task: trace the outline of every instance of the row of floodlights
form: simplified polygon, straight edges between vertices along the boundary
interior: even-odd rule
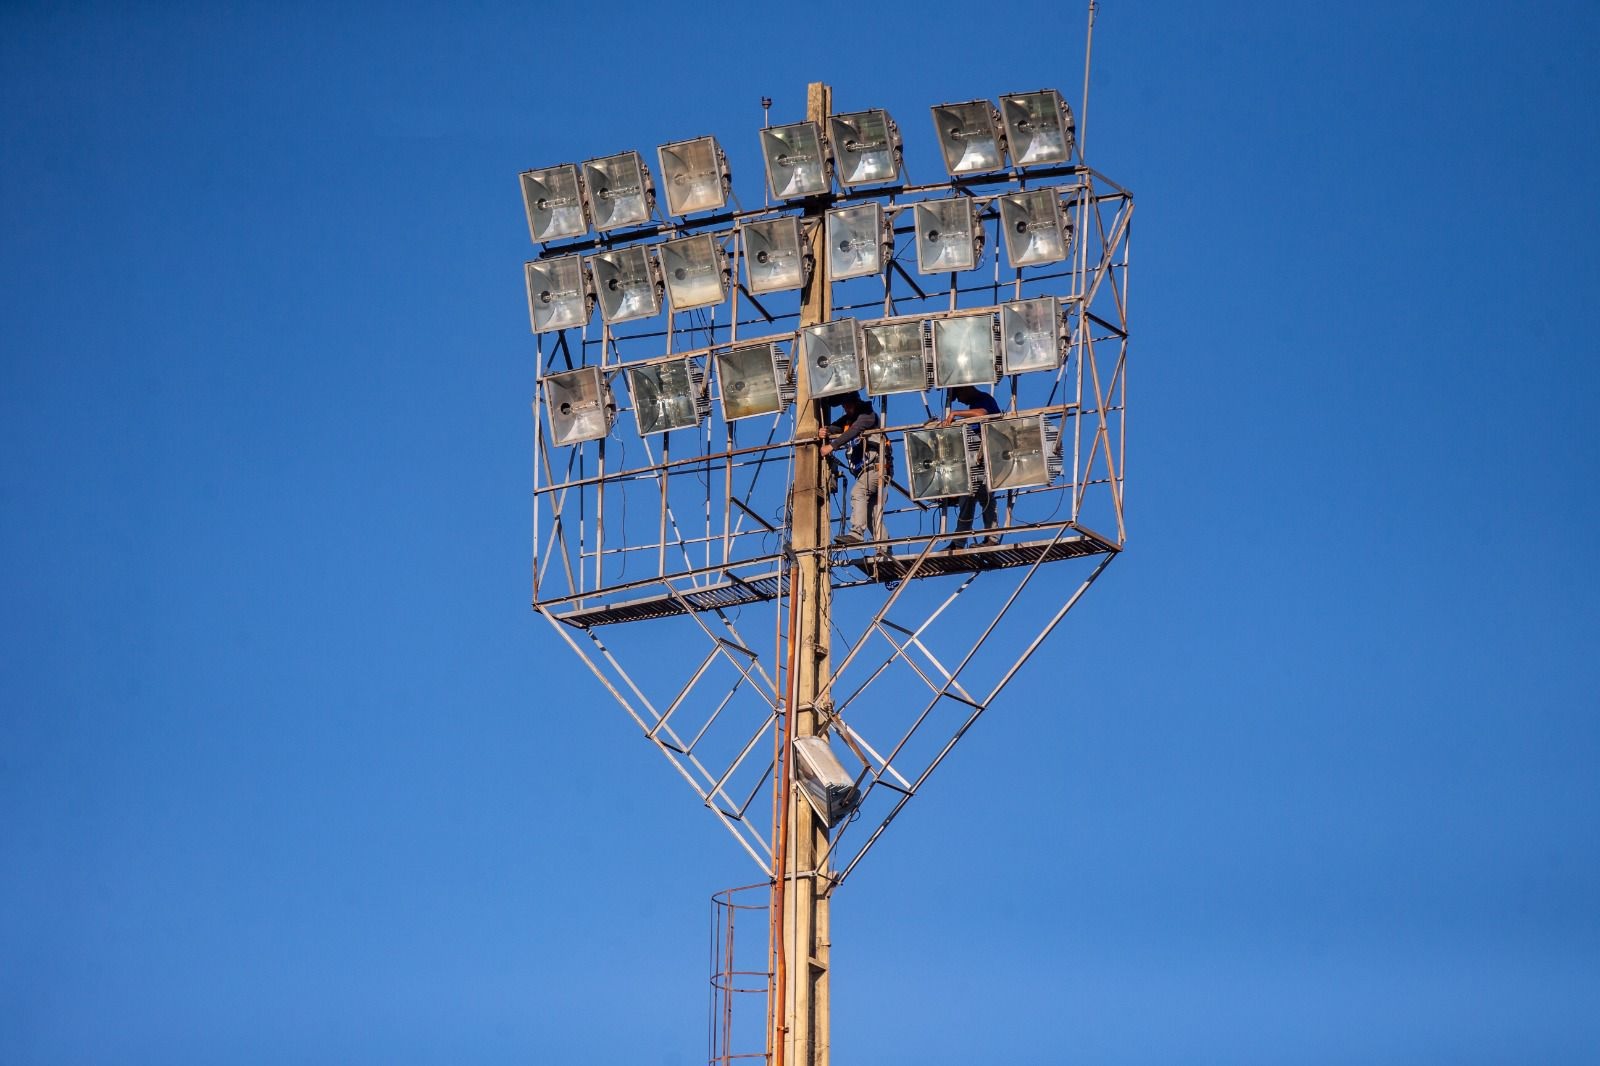
[[[597,301],[604,321],[612,324],[659,315],[664,294],[674,312],[719,305],[727,299],[733,273],[732,257],[716,234],[709,233],[668,240],[656,246],[638,245],[599,252],[587,257],[575,254],[524,264],[532,331],[539,333],[585,325]],[[1044,188],[1000,195],[998,213],[1008,261],[1017,270],[1066,260],[1072,241],[1072,217],[1058,188]],[[972,270],[982,261],[983,232],[972,197],[959,196],[913,203],[917,269],[923,275]],[[880,274],[893,257],[894,231],[881,203],[829,209],[824,219],[827,274],[834,281]],[[757,295],[803,288],[812,265],[796,216],[740,224],[747,289]]]
[[[830,193],[834,174],[845,188],[898,181],[903,161],[899,128],[886,111],[876,109],[830,117],[827,135],[818,123],[808,121],[762,129],[761,140],[768,186],[775,199],[790,200]],[[953,178],[1006,169],[1008,152],[1018,168],[1069,163],[1074,147],[1074,122],[1069,108],[1054,89],[1003,96],[998,110],[989,99],[935,106],[931,109],[946,169]],[[585,161],[526,171],[520,177],[532,240],[541,243],[585,236],[591,225],[599,233],[648,222],[655,211],[655,187],[648,167],[634,150]],[[680,216],[725,208],[731,191],[731,177],[725,153],[712,135],[660,146],[658,154],[669,214]]]
[[[927,499],[966,495],[985,485],[995,491],[1049,484],[1061,473],[1060,426],[1043,415],[998,417],[956,427],[934,427],[904,431],[912,498]],[[697,427],[710,411],[703,368],[693,359],[675,358],[626,367],[641,436]],[[770,343],[733,349],[718,356],[724,411],[729,420],[776,410],[793,398],[792,387],[785,384],[786,366]],[[606,436],[617,412],[599,367],[587,367],[546,378],[546,402],[556,443],[564,445]]]
[[[865,322],[845,318],[805,328],[798,332],[798,356],[813,399],[866,392],[879,395],[994,383],[1003,375],[1055,369],[1062,364],[1068,343],[1065,319],[1056,296],[1008,303],[993,311],[927,320],[912,318]],[[640,436],[697,427],[711,409],[701,353],[666,357],[624,366]],[[724,421],[781,413],[796,397],[791,359],[780,339],[767,338],[708,350],[716,366]],[[566,446],[607,436],[616,412],[601,367],[586,367],[545,376],[545,396],[554,444]]]

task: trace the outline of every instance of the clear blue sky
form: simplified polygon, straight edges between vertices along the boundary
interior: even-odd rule
[[[752,868],[527,607],[532,355],[519,267],[530,251],[516,186],[519,170],[712,132],[753,162],[763,94],[780,121],[802,117],[806,81],[830,81],[839,108],[887,107],[922,142],[930,104],[1055,85],[1080,102],[1081,7],[891,4],[838,6],[799,30],[786,12],[563,5],[5,5],[0,20],[0,839],[0,1062],[15,1063],[692,1063],[704,1060],[706,897]],[[1597,631],[1597,205],[1600,8],[1583,4],[1138,4],[1104,3],[1087,125],[1090,161],[1135,190],[1129,550],[840,895],[835,914],[835,1046],[841,1063],[1576,1063],[1600,1060],[1600,665]],[[760,198],[749,161],[734,180]]]

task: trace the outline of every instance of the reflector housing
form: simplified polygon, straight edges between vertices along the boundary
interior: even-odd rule
[[[1059,300],[1052,296],[1003,304],[1000,309],[1000,321],[1004,371],[1009,374],[1040,370],[1055,370],[1061,363],[1065,338]]]
[[[729,422],[758,415],[779,413],[793,398],[794,392],[791,380],[791,364],[775,341],[734,347],[719,354],[716,359],[719,388],[724,420]]]
[[[605,437],[610,430],[616,411],[599,367],[587,367],[546,376],[543,380],[546,406],[552,439],[556,445],[569,445]]]
[[[941,428],[910,430],[906,432],[906,450],[908,458],[911,497],[920,500],[970,495],[981,481],[976,475],[969,453],[967,438],[969,428],[975,431],[977,427],[953,426]]]
[[[531,236],[534,242],[542,243],[585,235],[589,228],[579,181],[578,168],[572,163],[553,167],[527,171],[520,176],[522,190]]]
[[[767,221],[745,224],[742,228],[744,239],[744,256],[748,287],[752,293],[760,294],[801,288],[805,279],[804,258],[801,245],[798,218],[791,216]]]
[[[914,206],[917,265],[920,273],[928,274],[975,269],[980,253],[981,239],[976,233],[972,201],[965,196],[948,199],[920,202]]]
[[[815,122],[803,122],[762,130],[762,148],[769,187],[774,198],[782,200],[827,193],[831,185],[820,129]]]
[[[831,140],[839,183],[846,187],[897,180],[899,175],[901,154],[901,140],[897,126],[884,110],[869,110],[861,112],[834,116],[830,120]]]
[[[588,259],[593,281],[604,321],[614,323],[654,316],[660,312],[660,294],[656,272],[653,268],[648,246],[641,245],[598,253]]]
[[[575,254],[550,260],[525,263],[525,275],[532,330],[536,334],[564,328],[581,327],[587,322],[592,308],[581,257]]]
[[[933,325],[933,354],[935,386],[949,389],[957,385],[994,383],[998,378],[993,314],[979,314],[934,320]]]
[[[583,165],[583,184],[595,230],[601,232],[649,221],[654,205],[654,197],[648,171],[636,151],[629,151],[587,161]]]
[[[804,366],[812,397],[816,398],[859,391],[863,386],[861,367],[861,329],[856,319],[846,318],[808,327],[800,331],[801,360]]]
[[[712,235],[708,233],[664,242],[660,247],[660,259],[665,286],[673,312],[720,304],[726,297],[726,258]]]
[[[859,789],[833,752],[827,738],[819,736],[797,737],[793,742],[795,778],[800,790],[818,817],[831,827],[852,810],[861,800]]]
[[[947,172],[953,177],[971,173],[1002,169],[1006,165],[1004,145],[997,130],[997,114],[993,104],[986,100],[974,100],[966,103],[939,105],[931,109]]]
[[[664,145],[657,148],[668,213],[680,216],[695,212],[721,209],[727,204],[731,178],[725,154],[714,137],[710,135]]]
[[[988,487],[995,492],[1027,487],[1048,485],[1060,471],[1059,429],[1048,424],[1042,416],[1035,415],[985,421],[982,425],[984,462]]]
[[[1014,269],[1066,260],[1070,244],[1058,191],[1051,189],[1040,189],[1014,194],[1006,194],[999,197],[1000,214],[1008,261]]]
[[[924,321],[907,321],[863,324],[863,342],[867,391],[871,396],[923,390],[932,386],[932,376],[924,345]]]
[[[1001,111],[1010,154],[1015,165],[1023,167],[1071,162],[1075,136],[1074,123],[1070,110],[1056,90],[1042,90],[1037,92],[1007,95],[1001,98]]]
[[[829,210],[826,215],[826,240],[829,277],[834,280],[878,274],[882,269],[883,217],[881,205],[875,201],[863,205]]]
[[[642,436],[695,427],[709,410],[709,397],[705,395],[703,372],[692,358],[672,358],[628,367],[629,389],[640,434]]]

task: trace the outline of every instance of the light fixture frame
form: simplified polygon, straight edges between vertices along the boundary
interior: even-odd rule
[[[705,135],[660,145],[657,150],[657,158],[661,171],[662,188],[667,202],[666,213],[680,217],[704,211],[717,211],[726,208],[731,194],[731,174],[726,155],[715,136]],[[686,181],[681,181],[673,174],[674,166],[668,163],[669,154],[676,152],[681,159],[682,153],[701,148],[709,148],[711,170],[688,175]],[[716,195],[709,200],[692,189],[684,190],[683,185],[694,185],[695,179],[714,178]]]
[[[935,388],[946,389],[967,385],[995,384],[1001,375],[999,363],[1000,355],[995,312],[991,309],[972,313],[968,312],[933,319],[931,323],[931,353]],[[958,329],[987,336],[989,343],[988,358],[981,358],[971,365],[968,373],[946,375],[942,356],[943,338],[949,336],[949,343],[956,343]]]
[[[928,427],[906,430],[904,444],[908,474],[908,494],[915,500],[938,500],[964,497],[977,491],[983,486],[982,467],[975,454],[978,438],[978,426],[964,423],[946,427]],[[960,456],[961,474],[957,484],[945,484],[943,480],[931,486],[918,466],[930,452],[941,462],[949,463],[955,454]]]
[[[1058,369],[1065,361],[1069,342],[1060,297],[1048,295],[1023,300],[1009,301],[1000,305],[997,310],[1004,373],[1008,375]],[[1049,346],[1050,358],[1043,360],[1024,354],[1025,346],[1015,343],[1016,334],[1011,325],[1012,320],[1029,317],[1029,309],[1042,312],[1046,322],[1053,325],[1054,343]]]
[[[930,109],[947,174],[954,178],[1006,169],[1006,144],[998,110],[990,99],[980,99],[965,102],[936,105]],[[968,144],[954,145],[953,141],[979,141],[993,145],[992,156],[978,154],[971,162],[967,162]],[[978,137],[969,136],[968,123],[977,125]]]
[[[1061,451],[1061,426],[1044,414],[1028,414],[1008,417],[986,419],[982,423],[982,452],[986,478],[989,490],[995,493],[1025,489],[1050,487],[1060,476],[1063,469],[1063,457]],[[1039,472],[1025,478],[1013,477],[1003,469],[1000,460],[1009,458],[995,454],[1007,444],[1006,435],[1011,434],[1010,441],[1016,442],[1016,430],[1038,434],[1041,468]]]
[[[865,386],[862,362],[863,336],[860,322],[853,318],[840,318],[802,328],[798,333],[799,361],[807,377],[810,396],[814,399],[860,392]],[[828,343],[829,352],[819,370],[818,358],[813,352],[813,343]],[[848,339],[850,350],[847,354],[834,347],[834,339]],[[835,374],[835,360],[845,358],[845,371],[842,376]]]
[[[892,229],[888,230],[886,241],[886,223],[882,204],[875,200],[865,203],[832,208],[827,211],[824,220],[824,241],[830,281],[846,280],[851,278],[876,276],[883,272],[887,258],[885,244],[892,248]],[[863,259],[859,265],[836,269],[841,259],[850,252],[841,250],[840,244],[849,243],[852,251],[859,249],[858,238],[839,232],[837,227],[849,225],[849,220],[862,215],[870,219],[868,227],[871,237],[865,238],[871,249],[871,256]]]
[[[1065,261],[1072,252],[1072,218],[1062,202],[1061,190],[1058,186],[1002,193],[996,199],[1008,265],[1015,269],[1040,266]],[[1029,249],[1035,246],[1035,230],[1053,235],[1058,246],[1055,252],[1030,254]],[[1047,216],[1040,220],[1041,209]]]
[[[767,338],[762,340],[731,344],[715,352],[713,358],[715,364],[718,384],[718,398],[724,422],[730,423],[748,418],[780,414],[794,402],[796,390],[791,359],[781,346],[781,338]],[[763,406],[759,409],[735,413],[730,411],[728,398],[729,384],[727,367],[730,362],[747,354],[753,356],[763,350],[774,381],[775,406]]]
[[[662,312],[664,287],[657,258],[652,253],[653,245],[632,245],[603,250],[587,257],[586,262],[603,321],[609,325],[654,317]],[[606,293],[614,290],[617,278],[608,276],[613,270],[620,271],[625,262],[631,267],[626,273],[627,278],[635,283],[629,287],[640,287],[637,281],[639,274],[636,267],[640,261],[644,264],[644,288],[650,295],[650,309],[619,315],[609,307]]]
[[[913,208],[917,269],[920,274],[929,275],[969,271],[977,268],[983,261],[983,233],[973,201],[970,197],[958,196],[915,202]],[[945,248],[954,248],[957,255],[967,254],[971,258],[959,258],[952,264],[940,264]],[[963,219],[947,221],[946,214],[957,207]],[[966,228],[951,231],[950,221]],[[957,234],[953,238],[948,236],[949,231]],[[938,249],[931,249],[931,245],[939,245]],[[962,240],[963,234],[971,240]]]
[[[681,430],[698,429],[710,412],[711,402],[706,386],[702,355],[678,355],[627,365],[623,369],[627,372],[630,403],[633,409],[636,427],[641,438]],[[688,400],[693,413],[692,419],[686,412],[668,418],[665,400],[657,399],[659,415],[647,429],[643,414],[644,402],[641,398],[640,381],[651,382],[657,397],[668,395],[663,385],[664,374],[680,370],[683,374],[686,391],[680,395]]]
[[[599,366],[589,366],[545,375],[540,380],[543,391],[551,441],[557,446],[565,447],[605,438],[614,424],[617,409],[604,373]],[[564,387],[564,383],[569,380],[573,382],[587,381],[591,383],[604,425],[598,432],[590,430],[579,436],[561,436],[559,427],[565,424],[576,424],[578,420],[556,408],[554,393]]]
[[[648,224],[654,216],[655,206],[654,188],[649,168],[637,151],[628,150],[587,160],[581,165],[584,195],[591,224],[598,234],[630,227]],[[608,177],[615,179],[615,173],[603,165],[616,162],[625,169],[621,176],[624,183],[621,196],[612,196],[610,185],[600,179]],[[636,209],[620,214],[609,207],[603,218],[599,203],[608,204],[636,198],[639,204]]]
[[[814,265],[809,244],[804,238],[799,217],[794,214],[771,219],[742,223],[740,227],[740,241],[745,267],[746,284],[749,292],[756,295],[796,290],[803,287],[810,276]],[[759,279],[752,267],[752,260],[759,262],[758,257],[764,254],[769,256],[780,255],[794,258],[794,282],[772,282],[764,276]],[[786,236],[793,234],[792,247],[784,247],[766,235],[781,232]],[[752,254],[751,243],[752,233],[768,246]]]
[[[775,200],[798,200],[832,193],[832,161],[828,151],[826,135],[818,123],[810,120],[762,129],[761,146],[768,189]],[[781,167],[792,172],[791,179],[780,186],[776,166],[781,164],[786,152],[800,152],[802,163],[816,162],[816,174],[801,181],[795,176],[806,172],[799,166]]]
[[[1043,89],[1031,92],[1007,94],[1000,97],[1000,111],[1013,166],[1020,168],[1071,164],[1076,144],[1075,122],[1070,107],[1057,90]],[[1062,145],[1047,152],[1032,152],[1032,139],[1018,135],[1028,133],[1023,124],[1034,111],[1024,101],[1041,98],[1047,106],[1041,111],[1050,117],[1050,121]]]
[[[889,319],[863,322],[862,360],[868,395],[877,396],[926,391],[934,388],[928,322],[920,317]],[[883,370],[874,374],[874,354],[871,349],[876,339],[891,334],[899,336],[909,334],[915,337],[918,374],[909,384],[882,381]],[[898,348],[901,354],[894,362],[904,362],[909,345]]]
[[[835,166],[835,176],[841,187],[847,188],[895,182],[899,179],[903,163],[903,148],[899,128],[887,111],[880,109],[871,109],[831,116],[829,120],[830,140]],[[887,155],[889,166],[888,173],[855,177],[861,166],[860,159],[881,153]],[[881,129],[882,141],[866,150],[852,147],[854,137],[879,135]],[[873,126],[879,127],[864,133]]]
[[[595,296],[588,268],[581,255],[574,253],[549,259],[529,261],[525,263],[525,285],[527,292],[531,328],[534,335],[570,328],[583,328],[592,316],[595,300]],[[575,296],[581,303],[581,310],[576,317],[568,321],[553,322],[547,317],[542,325],[538,307],[540,303],[550,303],[549,299],[541,300],[534,295],[539,278],[549,278],[554,286],[564,283],[555,277],[556,272],[573,265],[577,268],[577,290],[563,290],[553,294],[558,298]],[[546,296],[551,295],[551,289],[542,288],[539,295]]]
[[[578,164],[567,163],[548,167],[531,169],[520,174],[519,178],[531,239],[536,244],[546,244],[563,240],[581,238],[589,232],[590,226],[587,200],[584,194]],[[559,174],[571,181],[570,193],[562,194],[563,202],[556,206],[565,209],[576,208],[577,224],[575,228],[569,223],[558,232],[551,232],[547,226],[543,233],[537,223],[541,201],[535,201],[536,186],[551,184],[541,176]],[[555,211],[550,211],[551,218],[555,218]]]
[[[673,313],[723,304],[728,297],[730,271],[727,254],[714,234],[707,232],[665,241],[658,245],[657,257],[668,302]],[[703,269],[716,280],[716,297],[685,298],[681,303],[676,295],[675,280],[687,286],[687,276],[691,270],[698,272]],[[709,262],[697,263],[691,262],[690,249],[704,249],[709,251]],[[669,259],[683,259],[682,264],[675,265]],[[678,278],[679,273],[685,274],[686,278]]]

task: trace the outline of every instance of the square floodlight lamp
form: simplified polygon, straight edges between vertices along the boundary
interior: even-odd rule
[[[718,354],[716,358],[723,417],[726,422],[764,414],[774,414],[782,410],[790,397],[788,385],[790,366],[775,342],[762,343],[740,346]]]
[[[552,439],[556,445],[564,446],[604,438],[610,430],[616,410],[599,367],[586,367],[545,377],[543,383]]]
[[[910,496],[919,500],[969,495],[973,491],[972,472],[966,442],[966,428],[962,426],[912,430],[906,432],[906,450],[910,471]]]
[[[637,152],[628,151],[614,155],[587,161],[582,166],[584,188],[595,230],[602,232],[649,221],[654,205],[653,189],[648,171]]]
[[[946,169],[953,178],[966,174],[1001,169],[1005,166],[1004,145],[997,130],[997,114],[993,104],[986,100],[936,106],[931,109]]]
[[[553,167],[528,171],[521,174],[520,179],[531,236],[535,244],[582,236],[588,229],[576,164],[565,164]]]
[[[1001,112],[1011,158],[1018,167],[1026,167],[1070,162],[1075,142],[1074,120],[1068,107],[1056,90],[1043,90],[1036,92],[1001,96]]]
[[[920,202],[914,205],[914,226],[919,273],[926,274],[971,270],[977,266],[982,238],[977,234],[972,201],[965,196],[948,199]]]
[[[821,194],[830,191],[830,181],[820,128],[813,121],[762,129],[762,148],[769,187],[775,199],[783,200]]]
[[[1051,296],[1003,304],[1000,309],[1000,316],[1004,371],[1009,374],[1041,370],[1053,370],[1060,366],[1065,337],[1059,299]]]
[[[705,411],[699,369],[688,358],[676,358],[627,367],[630,393],[640,436],[696,427]]]
[[[993,314],[987,313],[935,320],[933,324],[934,384],[942,389],[969,384],[989,384],[998,381]]]
[[[830,209],[826,215],[827,260],[830,280],[837,280],[878,274],[882,268],[883,218],[881,205],[877,201],[853,207]]]
[[[793,742],[795,778],[800,790],[818,817],[830,828],[857,806],[861,798],[858,788],[833,751],[827,738],[818,736],[797,737]]]
[[[525,264],[525,276],[532,329],[535,334],[561,329],[583,326],[588,320],[591,307],[581,257],[574,254],[545,261],[531,261]]]
[[[898,179],[902,149],[898,127],[884,110],[869,110],[861,112],[834,116],[830,119],[831,139],[839,183],[846,187],[893,181]]]
[[[859,391],[863,386],[861,367],[861,331],[856,319],[845,318],[804,328],[800,333],[801,358],[806,370],[811,396],[817,398]]]
[[[893,322],[863,324],[863,342],[868,395],[880,395],[923,390],[931,386],[931,376],[924,348],[922,320]]]
[[[790,216],[761,222],[747,223],[741,227],[744,241],[744,258],[749,289],[752,293],[761,294],[802,288],[805,278],[804,257],[801,245],[798,217]]]
[[[669,213],[680,216],[695,212],[721,209],[727,204],[731,178],[725,154],[714,137],[710,135],[658,147],[658,155]]]
[[[1051,451],[1057,443],[1047,431],[1043,418],[1036,415],[987,421],[982,424],[984,463],[988,487],[994,492],[1050,484],[1052,477]]]
[[[660,293],[648,246],[640,245],[595,254],[588,260],[603,319],[609,324],[654,316],[660,312]]]
[[[724,266],[726,258],[712,234],[707,233],[664,242],[660,247],[660,260],[666,289],[673,312],[720,304],[727,297]]]
[[[1030,191],[1001,195],[999,199],[1002,232],[1010,265],[1016,269],[1061,261],[1067,257],[1069,243],[1058,191],[1054,189],[1039,189]]]

